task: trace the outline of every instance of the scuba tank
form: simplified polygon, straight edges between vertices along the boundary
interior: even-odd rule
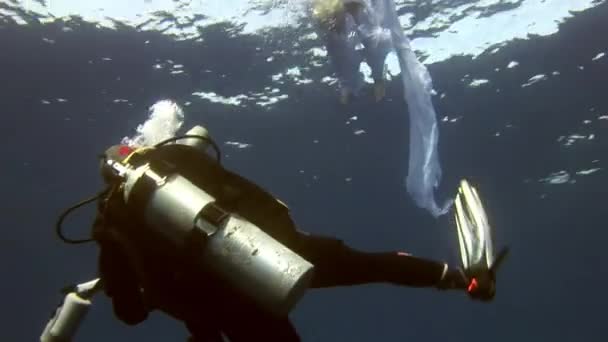
[[[308,288],[313,272],[313,265],[266,233],[262,229],[236,213],[229,212],[222,208],[210,194],[181,175],[179,169],[168,168],[161,160],[146,160],[140,165],[132,165],[130,156],[121,162],[110,159],[106,160],[105,167],[118,179],[120,191],[128,208],[134,208],[132,217],[143,222],[150,233],[155,234],[174,247],[176,251],[188,251],[188,255],[226,281],[238,291],[256,302],[263,308],[280,315],[288,314]],[[168,139],[173,142],[190,146],[204,151],[210,145],[215,145],[209,137],[207,130],[200,126],[195,126],[185,136]],[[165,141],[155,145],[159,147],[169,142]]]
[[[176,143],[193,147],[201,151],[201,152],[205,152],[209,146],[210,137],[207,129],[199,125],[196,125],[188,131],[185,135],[188,136],[196,136],[200,138],[193,137],[180,139],[176,141]]]

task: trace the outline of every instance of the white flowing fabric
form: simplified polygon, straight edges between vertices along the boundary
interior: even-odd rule
[[[401,71],[401,77],[404,89],[404,97],[408,105],[410,128],[409,157],[408,173],[405,179],[406,188],[410,196],[419,207],[428,210],[434,217],[438,217],[448,212],[454,200],[449,200],[442,205],[438,205],[435,199],[434,191],[439,185],[442,174],[438,153],[438,144],[439,134],[437,120],[431,97],[432,93],[432,81],[428,70],[417,58],[411,47],[409,40],[403,32],[396,11],[394,0],[366,0],[348,1],[344,3],[356,2],[362,5],[362,9],[353,14],[346,14],[354,19],[351,25],[347,25],[345,37],[352,41],[352,35],[356,34],[365,47],[365,56],[375,78],[383,74],[386,56],[392,48],[397,55]],[[339,57],[350,56],[347,64],[352,65],[354,49],[349,52],[341,51],[341,56],[334,56],[334,64],[340,65]],[[350,80],[358,79],[359,72],[357,64],[357,70],[351,69]],[[342,69],[338,76],[346,76]]]

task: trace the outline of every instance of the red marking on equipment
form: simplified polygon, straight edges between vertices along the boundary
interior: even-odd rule
[[[126,146],[121,146],[118,151],[121,156],[126,156],[130,154],[133,150],[130,147]]]
[[[476,279],[477,278],[472,278],[472,279],[467,289],[467,291],[471,293],[471,292],[475,291],[478,287],[478,283]]]

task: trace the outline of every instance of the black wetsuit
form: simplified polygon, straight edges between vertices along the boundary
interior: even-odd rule
[[[130,324],[135,324],[145,319],[150,309],[158,308],[185,322],[196,341],[221,341],[220,331],[233,342],[246,341],[299,341],[298,335],[287,317],[278,317],[262,312],[256,305],[237,295],[220,281],[202,271],[192,272],[192,268],[180,256],[170,256],[159,241],[151,241],[152,237],[125,211],[121,196],[110,196],[101,203],[94,231],[101,248],[99,261],[100,275],[104,281],[107,294],[112,298],[116,315],[122,320]],[[400,252],[369,253],[356,250],[347,246],[339,239],[309,234],[297,230],[287,208],[266,191],[242,177],[223,168],[210,157],[193,148],[179,145],[167,145],[146,154],[146,158],[165,160],[181,174],[216,198],[218,204],[226,210],[240,214],[313,264],[315,268],[311,288],[319,288],[381,282],[417,287],[431,287],[437,284],[445,270],[445,264],[415,257]],[[136,274],[126,254],[112,236],[110,226],[119,227],[138,240],[142,247],[145,264],[153,266],[142,274]],[[146,284],[155,284],[147,293],[156,306],[145,308],[139,291],[140,286],[146,291]]]

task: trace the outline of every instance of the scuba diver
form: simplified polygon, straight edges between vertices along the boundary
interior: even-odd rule
[[[226,169],[220,164],[218,146],[208,137],[204,128],[197,126],[183,136],[174,138],[153,146],[138,148],[121,145],[109,147],[102,156],[101,173],[109,188],[98,197],[98,212],[93,224],[93,237],[100,249],[98,261],[99,283],[106,295],[111,298],[114,312],[118,319],[131,326],[145,321],[150,311],[159,310],[185,323],[193,341],[201,342],[224,341],[300,341],[299,337],[287,314],[306,290],[374,283],[388,283],[409,287],[423,287],[464,292],[474,300],[491,301],[495,295],[495,278],[493,269],[471,271],[465,268],[451,267],[446,263],[418,257],[402,252],[367,252],[353,249],[336,238],[305,233],[297,228],[290,216],[288,207],[256,184]],[[210,145],[216,149],[216,159],[204,152]]]
[[[330,61],[338,77],[340,89],[340,101],[344,104],[348,103],[351,97],[358,95],[364,84],[359,68],[363,58],[369,66],[374,83],[373,87],[375,100],[380,101],[385,95],[385,60],[392,47],[389,20],[375,14],[383,12],[384,0],[371,0],[369,6],[362,0],[314,0],[312,6],[312,14],[316,21],[318,33],[323,37]],[[363,57],[358,54],[356,47],[361,42],[363,46]]]

